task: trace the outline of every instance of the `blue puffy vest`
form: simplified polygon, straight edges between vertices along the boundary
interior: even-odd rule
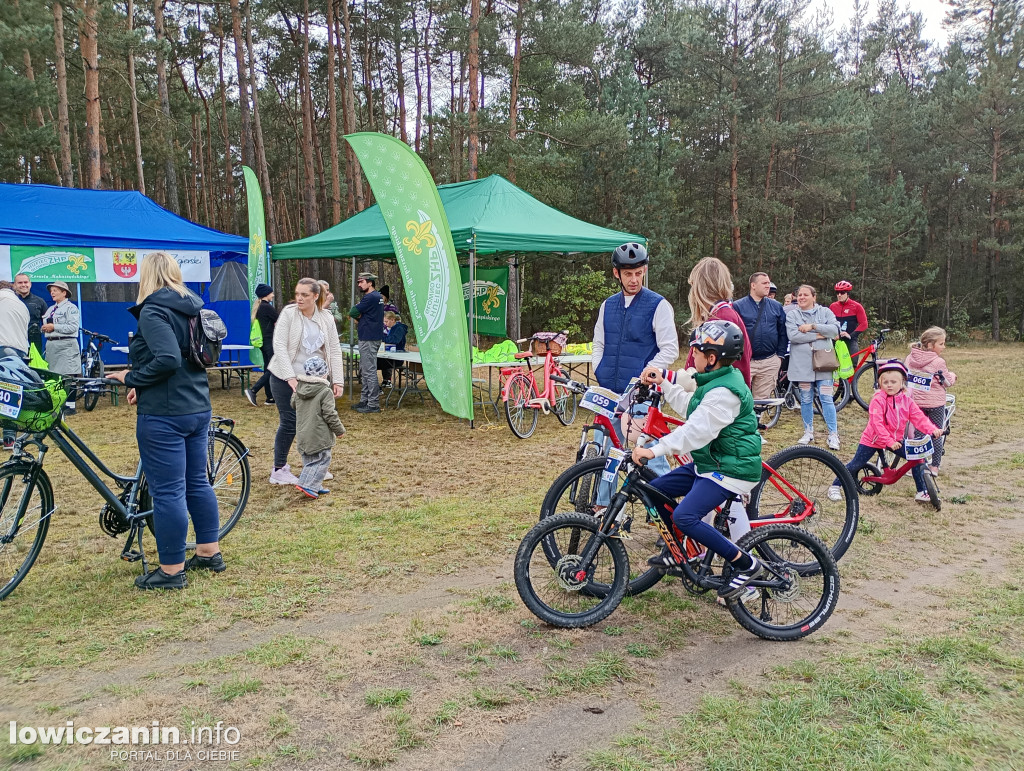
[[[599,385],[622,394],[631,378],[639,376],[645,365],[655,357],[659,350],[653,326],[655,312],[663,297],[649,289],[643,288],[632,300],[628,308],[625,306],[624,295],[621,291],[606,300],[603,315],[604,337],[604,352],[595,373]]]

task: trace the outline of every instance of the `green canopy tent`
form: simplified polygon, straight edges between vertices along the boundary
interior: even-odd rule
[[[572,217],[546,205],[499,175],[492,175],[482,179],[438,186],[438,190],[452,233],[456,251],[469,256],[471,286],[475,286],[475,265],[477,255],[505,252],[610,252],[622,243],[634,241],[646,244],[644,237],[594,225]],[[394,252],[389,234],[378,206],[374,205],[331,228],[310,237],[272,246],[272,260],[354,257],[393,258]],[[351,302],[355,302],[354,270]]]

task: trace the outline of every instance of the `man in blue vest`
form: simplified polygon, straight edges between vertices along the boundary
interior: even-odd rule
[[[649,260],[646,248],[638,243],[627,243],[618,247],[612,254],[613,273],[622,290],[607,299],[601,305],[594,333],[592,363],[598,384],[621,394],[626,390],[631,379],[637,377],[649,366],[668,370],[679,356],[679,347],[673,307],[665,298],[644,286]],[[604,507],[610,499],[611,485],[601,483],[596,504]],[[667,459],[660,458],[650,465],[661,474],[669,470]],[[633,415],[646,415],[648,404],[634,407]]]

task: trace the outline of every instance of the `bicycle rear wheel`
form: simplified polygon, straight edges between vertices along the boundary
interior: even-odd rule
[[[507,398],[504,403],[505,414],[510,428],[517,437],[525,439],[532,435],[536,427],[538,419],[538,410],[527,406],[527,402],[530,398],[532,391],[529,379],[524,374],[515,374],[509,381],[507,387]]]
[[[248,458],[248,450],[236,436],[220,431],[215,431],[208,450],[207,476],[217,498],[220,523],[218,540],[223,539],[238,522],[247,503],[251,488],[251,476]],[[140,480],[139,511],[151,511],[153,506],[144,473]],[[196,538],[193,524],[190,517],[186,536],[186,550],[195,550]],[[146,525],[153,532],[152,512],[146,518]]]
[[[753,523],[795,516],[805,513],[809,501],[813,512],[799,523],[801,527],[817,535],[829,548],[835,559],[839,560],[852,543],[859,521],[859,496],[854,478],[839,459],[824,449],[806,446],[794,446],[778,452],[764,463],[776,473],[764,468],[761,480],[751,493],[747,511]]]
[[[544,518],[526,534],[517,552],[514,565],[514,578],[519,595],[528,609],[546,623],[565,628],[578,628],[596,624],[613,612],[625,595],[629,568],[629,560],[621,541],[614,538],[603,539],[591,563],[583,564],[581,557],[595,538],[599,538],[599,520],[586,514],[566,513]],[[562,556],[553,567],[546,553],[551,544]],[[603,592],[591,590],[595,582],[606,588]]]
[[[542,503],[540,519],[563,513],[572,512],[594,516],[597,509],[597,498],[606,457],[602,455],[578,462],[561,474],[550,487]],[[648,525],[646,508],[637,497],[631,496],[624,506],[625,523],[622,528],[629,537],[620,539],[628,553],[630,568],[626,593],[632,596],[651,588],[661,580],[663,575],[658,569],[647,565],[647,559],[661,551],[658,545],[659,533],[655,526]],[[555,540],[543,544],[553,568],[563,555],[559,552]],[[612,494],[621,487],[625,475],[622,471],[608,493]],[[645,480],[650,481],[658,476],[645,465],[641,472]],[[607,587],[593,583],[587,590],[597,592],[607,591]]]
[[[0,588],[0,601],[10,595],[28,573],[38,556],[45,540],[54,506],[52,488],[47,476],[41,468],[34,480],[30,481],[33,464],[23,461],[13,461],[0,466],[0,581],[5,581]]]
[[[754,529],[738,541],[738,547],[756,555],[765,565],[765,574],[753,585],[754,591],[726,602],[730,612],[740,625],[760,638],[777,641],[791,641],[800,639],[819,629],[830,616],[837,605],[840,589],[840,578],[836,562],[827,546],[817,537],[803,529],[789,525],[769,525]],[[758,586],[762,583],[779,583],[785,581],[783,586]],[[727,566],[724,580],[728,580],[730,571]]]
[[[102,386],[94,385],[86,390],[83,397],[83,406],[86,411],[92,411],[96,406],[102,390]],[[94,378],[98,379],[104,377],[105,368],[102,359],[96,358],[92,362],[86,375],[90,379]]]
[[[778,422],[780,418],[782,410],[782,404],[769,408],[762,413],[761,418],[761,422],[766,430],[775,426]],[[772,393],[772,398],[785,398],[785,393],[777,386]]]
[[[852,393],[853,397],[864,410],[868,410],[870,401],[877,387],[877,382],[876,369],[874,364],[869,363],[857,370],[850,381]]]

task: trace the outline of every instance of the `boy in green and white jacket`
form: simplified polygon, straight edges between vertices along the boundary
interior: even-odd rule
[[[743,354],[743,331],[733,322],[715,320],[699,325],[690,342],[697,374],[665,372],[652,368],[645,369],[642,381],[662,386],[667,403],[686,418],[686,423],[653,445],[633,449],[633,461],[639,463],[657,457],[690,453],[694,460],[653,481],[651,485],[672,498],[684,497],[673,512],[673,523],[682,532],[732,564],[731,580],[719,590],[719,596],[727,600],[740,596],[747,585],[762,574],[763,567],[757,558],[741,550],[702,518],[735,496],[749,493],[761,478],[761,444],[751,393],[742,376],[731,364]],[[673,568],[678,563],[667,549],[648,561],[653,565]]]

